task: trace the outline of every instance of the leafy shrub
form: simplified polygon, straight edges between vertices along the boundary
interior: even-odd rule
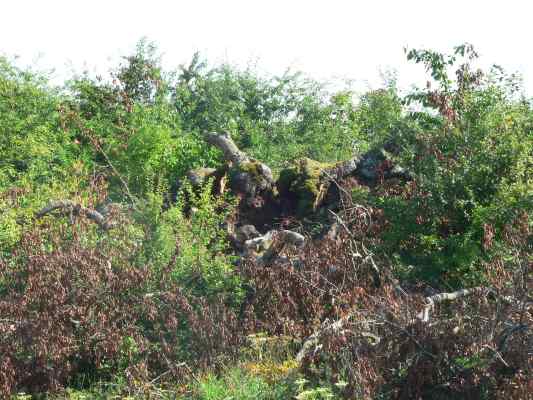
[[[195,190],[185,181],[178,195],[177,203],[164,211],[162,196],[154,194],[148,196],[149,201],[138,212],[137,221],[145,227],[145,239],[142,255],[139,259],[141,263],[149,263],[155,271],[166,269],[174,281],[179,283],[184,289],[192,291],[194,294],[209,297],[218,294],[225,296],[228,302],[238,305],[242,297],[241,282],[236,273],[234,265],[236,257],[231,255],[225,225],[235,211],[235,201],[226,196],[217,197],[212,194],[212,182],[207,182],[202,188]]]
[[[260,378],[244,374],[239,369],[235,369],[220,379],[213,376],[209,376],[204,380],[199,383],[196,389],[197,393],[193,398],[200,400],[221,400],[229,398],[237,400],[267,400],[282,399],[279,395],[276,396],[272,391],[272,387],[265,382]]]
[[[412,275],[436,282],[443,281],[453,285],[483,281],[486,277],[481,268],[481,262],[503,250],[501,245],[502,229],[522,212],[532,213],[533,188],[531,180],[533,142],[529,130],[532,109],[522,101],[515,101],[507,88],[484,76],[481,71],[473,71],[470,61],[475,58],[475,52],[469,46],[459,46],[452,57],[429,51],[410,51],[409,56],[419,62],[423,62],[436,80],[437,89],[421,90],[408,97],[409,101],[418,101],[430,109],[416,112],[406,119],[400,133],[392,139],[401,149],[399,158],[412,173],[413,180],[399,197],[384,192],[376,203],[384,208],[390,223],[386,239],[389,245],[388,251],[397,253],[404,264],[413,265]],[[447,70],[463,55],[468,59],[456,69],[457,80],[449,78]],[[489,228],[495,243],[488,244],[484,239]]]
[[[287,160],[308,157],[323,161],[333,161],[346,158],[353,150],[355,141],[365,139],[358,131],[356,111],[351,92],[343,91],[333,94],[327,92],[322,84],[297,74],[287,73],[279,77],[264,78],[251,67],[243,71],[226,64],[211,68],[196,54],[188,66],[183,66],[177,80],[173,100],[182,122],[182,129],[187,132],[229,131],[242,149],[276,169],[282,167]]]
[[[333,399],[337,398],[328,387],[306,387],[308,382],[304,379],[288,379],[271,382],[266,381],[256,374],[248,374],[245,370],[237,368],[233,368],[219,377],[212,375],[208,375],[200,380],[197,384],[193,385],[192,392],[192,399],[196,400],[224,400],[229,398],[237,400],[259,399],[270,400],[281,400],[290,398],[294,398],[300,400],[320,400]]]
[[[0,124],[0,180],[1,188],[8,187],[24,176],[37,183],[43,183],[62,172],[62,168],[72,162],[75,154],[67,136],[59,134],[59,116],[58,111],[59,97],[55,91],[47,85],[46,76],[17,69],[9,64],[6,59],[0,57],[0,115],[2,116]]]
[[[386,88],[381,89],[368,92],[361,96],[357,109],[357,124],[363,139],[358,145],[360,146],[366,142],[373,146],[378,146],[389,140],[393,137],[398,134],[402,126],[404,115],[402,100],[397,92],[394,80],[389,81]],[[363,147],[360,151],[368,149]]]
[[[179,362],[186,361],[192,365],[212,364],[220,354],[231,355],[231,343],[237,344],[241,340],[228,329],[232,324],[237,328],[235,317],[223,303],[213,301],[210,306],[204,299],[187,296],[168,270],[158,271],[144,267],[136,267],[131,262],[137,245],[127,238],[127,231],[114,231],[113,236],[92,246],[85,241],[86,229],[84,224],[77,224],[69,234],[69,229],[36,229],[24,235],[10,263],[1,261],[2,298],[0,302],[0,350],[3,355],[0,377],[0,386],[4,395],[23,389],[33,392],[56,390],[64,385],[82,380],[109,379],[115,374],[122,374],[133,385],[135,379],[148,380],[171,368],[172,376],[179,377]]]

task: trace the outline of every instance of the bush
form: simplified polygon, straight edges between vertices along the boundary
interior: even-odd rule
[[[25,178],[29,181],[39,184],[48,183],[52,177],[62,176],[65,167],[72,163],[76,154],[69,137],[60,133],[59,126],[59,115],[58,111],[60,100],[58,93],[48,86],[46,77],[40,74],[17,69],[9,64],[6,59],[0,57],[0,113],[2,117],[0,121],[0,189],[4,189],[17,184]]]
[[[428,51],[411,51],[409,56],[419,62],[423,62],[436,80],[437,89],[421,90],[408,97],[408,101],[418,101],[428,108],[410,115],[402,124],[402,131],[392,138],[400,150],[399,160],[412,174],[413,181],[397,196],[382,191],[376,202],[386,211],[390,229],[386,234],[387,251],[397,254],[404,265],[410,265],[412,276],[438,283],[445,282],[454,286],[483,282],[486,277],[482,269],[482,262],[506,250],[501,241],[504,227],[524,212],[529,214],[533,209],[533,189],[531,182],[533,140],[529,133],[532,110],[523,100],[514,99],[510,87],[498,83],[489,77],[485,78],[481,71],[474,71],[470,63],[476,56],[470,47],[459,46],[452,57]],[[453,65],[462,54],[468,59],[456,69],[457,80],[448,77],[447,68]]]
[[[166,269],[174,281],[179,283],[183,288],[197,295],[211,297],[217,295],[225,296],[227,303],[238,305],[242,298],[241,282],[235,271],[234,263],[238,257],[231,255],[225,226],[236,210],[235,201],[227,196],[213,196],[212,182],[208,182],[201,188],[193,191],[188,182],[184,182],[178,196],[178,202],[164,211],[162,196],[153,194],[148,196],[149,200],[137,214],[137,221],[144,226],[145,236],[142,254],[138,261],[142,263],[149,263],[156,272]]]
[[[33,393],[59,389],[65,385],[80,382],[90,383],[102,379],[109,380],[116,374],[123,375],[132,386],[138,380],[150,380],[171,368],[171,377],[178,379],[183,372],[177,366],[184,361],[193,366],[213,365],[219,356],[229,357],[240,339],[234,314],[222,303],[214,298],[209,304],[203,298],[187,295],[172,276],[171,269],[156,270],[144,267],[136,267],[131,263],[136,251],[135,242],[128,239],[127,231],[115,230],[110,237],[90,246],[84,239],[87,234],[85,224],[79,224],[71,228],[36,228],[24,234],[10,262],[2,261],[0,275],[2,297],[0,301],[0,350],[3,355],[0,377],[0,387],[4,396],[22,390]]]
[[[273,388],[260,378],[243,374],[243,372],[237,369],[235,369],[220,379],[213,376],[209,376],[204,380],[198,384],[196,390],[197,394],[192,396],[194,399],[203,400],[223,400],[229,398],[237,400],[270,400],[281,399],[280,395],[275,395],[272,390]]]

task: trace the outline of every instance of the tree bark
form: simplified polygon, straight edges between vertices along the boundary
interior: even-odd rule
[[[206,135],[206,141],[210,144],[220,149],[223,153],[224,157],[226,161],[234,163],[238,166],[244,164],[242,163],[250,162],[250,158],[243,152],[238,148],[231,138],[227,133],[220,134],[214,133],[210,133]]]

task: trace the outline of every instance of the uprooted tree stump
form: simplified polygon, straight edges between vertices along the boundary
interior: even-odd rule
[[[298,160],[293,166],[281,171],[280,176],[277,182],[277,186],[280,196],[283,198],[291,199],[298,216],[304,216],[316,211],[322,205],[331,184],[351,174],[357,169],[358,159],[354,159],[343,162],[331,164],[318,162],[307,158]]]
[[[295,161],[290,167],[281,170],[277,182],[273,177],[272,171],[266,164],[250,157],[235,144],[228,133],[210,133],[205,136],[207,142],[221,150],[226,163],[223,167],[215,169],[202,168],[188,172],[187,179],[195,186],[200,186],[210,177],[215,177],[220,186],[227,187],[240,198],[241,215],[246,215],[247,220],[242,223],[250,223],[261,229],[271,229],[272,221],[283,215],[294,215],[300,218],[313,214],[327,203],[329,190],[349,175],[363,182],[371,185],[385,178],[402,178],[409,179],[409,173],[393,163],[391,153],[395,153],[393,144],[388,144],[346,161],[335,163],[323,163],[306,158]]]

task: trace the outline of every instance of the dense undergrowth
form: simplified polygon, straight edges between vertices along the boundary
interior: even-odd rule
[[[45,75],[17,68],[7,58],[0,58],[0,391],[5,398],[44,395],[78,399],[117,397],[207,399],[295,399],[528,398],[533,391],[532,277],[533,259],[533,106],[521,93],[520,80],[496,67],[487,72],[474,69],[477,55],[470,45],[458,46],[450,56],[426,50],[409,50],[407,58],[424,66],[430,75],[427,86],[402,95],[392,79],[381,89],[358,95],[349,90],[330,93],[326,86],[293,73],[274,78],[226,65],[211,67],[196,54],[189,65],[172,72],[162,71],[155,47],[145,41],[106,77],[75,76],[60,89],[50,86]],[[321,206],[303,212],[277,191],[279,210],[259,228],[291,229],[307,237],[302,248],[283,247],[283,257],[270,259],[267,264],[242,255],[232,230],[254,219],[241,196],[226,183],[223,154],[204,140],[207,132],[226,132],[245,153],[271,167],[275,176],[286,176],[295,160],[305,157],[327,165],[369,153],[378,165],[366,179],[352,175],[335,182]],[[429,295],[469,288],[476,294],[436,305],[425,319],[419,316]],[[199,168],[218,168],[213,179],[198,187],[187,182],[187,172]],[[43,212],[43,207],[60,200],[72,205]],[[309,179],[300,180],[302,189],[318,192]],[[402,169],[402,176],[389,174],[393,165]],[[91,218],[91,209],[107,222]]]

